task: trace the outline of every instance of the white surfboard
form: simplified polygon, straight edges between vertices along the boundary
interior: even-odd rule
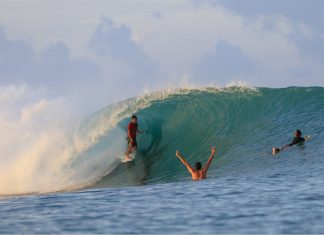
[[[131,153],[133,154],[129,154],[129,159],[126,158],[126,155],[124,155],[121,161],[124,163],[128,162],[132,162],[135,158],[135,153]]]

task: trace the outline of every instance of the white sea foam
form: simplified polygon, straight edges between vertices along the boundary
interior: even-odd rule
[[[22,85],[16,86],[0,87],[0,158],[1,162],[0,169],[0,195],[39,192],[50,192],[88,186],[98,180],[116,167],[125,148],[125,131],[115,126],[122,120],[128,118],[133,114],[148,106],[154,101],[163,100],[175,95],[183,95],[193,92],[219,92],[225,89],[212,87],[195,87],[191,86],[178,88],[170,88],[154,92],[145,92],[140,96],[111,105],[95,114],[85,121],[81,121],[80,114],[77,107],[66,98],[48,98],[46,89],[35,89]],[[108,139],[109,143],[100,143],[101,138],[106,136],[110,131],[114,131],[114,138]]]

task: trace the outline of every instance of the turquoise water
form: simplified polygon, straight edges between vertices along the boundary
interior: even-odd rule
[[[77,132],[81,139],[100,126],[100,131],[93,143],[73,157],[65,167],[76,173],[69,180],[73,185],[76,181],[78,188],[71,185],[56,192],[26,193],[18,196],[3,196],[0,201],[0,233],[324,233],[323,219],[324,211],[324,164],[323,155],[324,145],[322,141],[324,128],[324,88],[287,88],[281,89],[259,88],[255,89],[234,87],[220,90],[212,88],[193,90],[179,90],[175,92],[157,93],[124,101],[98,112],[84,122]],[[134,162],[127,164],[119,164],[125,144],[125,129],[132,113],[137,113],[140,128],[146,132],[138,138],[139,148]],[[175,150],[180,150],[190,163],[207,160],[212,145],[216,145],[218,151],[208,173],[208,180],[193,182],[186,169],[175,156]],[[302,146],[295,146],[276,156],[270,154],[272,146],[281,146],[292,141],[294,129],[301,129],[304,134],[311,135],[311,139]]]

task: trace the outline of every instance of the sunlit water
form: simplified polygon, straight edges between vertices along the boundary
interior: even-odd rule
[[[129,100],[101,111],[85,122],[77,136],[81,138],[90,136],[92,141],[87,148],[76,149],[77,155],[67,156],[62,172],[54,176],[59,177],[68,172],[75,173],[62,185],[55,185],[46,180],[51,174],[41,168],[33,173],[31,179],[46,179],[43,181],[24,180],[20,175],[10,174],[11,165],[5,167],[8,171],[1,182],[19,182],[24,191],[15,191],[13,186],[2,187],[0,199],[0,233],[169,233],[324,233],[324,88],[248,89],[232,88],[220,91],[216,89],[182,91],[178,93],[172,93],[162,98],[157,94],[142,98]],[[147,131],[138,138],[139,146],[135,161],[128,164],[121,164],[119,159],[123,154],[126,126],[133,111],[138,115],[140,127]],[[192,182],[186,169],[175,156],[175,150],[180,150],[189,162],[201,161],[205,163],[210,153],[211,144],[217,146],[217,154],[209,170],[207,180]],[[275,156],[270,155],[272,146],[282,146],[292,140],[293,131],[298,128],[311,137],[303,146],[295,146]],[[45,155],[38,158],[50,164],[53,156],[49,157]],[[7,155],[3,155],[2,165],[7,161]],[[69,191],[74,187],[80,186],[79,190]],[[26,162],[34,160],[26,155]],[[20,161],[13,161],[13,168]],[[70,146],[71,142],[67,142],[62,146]],[[98,179],[97,183],[93,184],[93,179]],[[47,194],[34,194],[35,191]],[[43,166],[35,162],[35,166]],[[49,190],[48,185],[54,188]],[[52,193],[58,190],[62,192]]]
[[[306,159],[302,156],[296,156],[299,168],[278,168],[274,171],[267,171],[248,174],[237,173],[233,175],[194,182],[187,180],[178,182],[122,188],[94,189],[83,191],[52,194],[5,198],[0,200],[0,233],[187,233],[324,233],[324,176],[319,172],[323,167],[323,162],[318,159]],[[288,156],[274,158],[270,158],[266,161],[275,162],[273,166],[278,167],[277,161],[289,161]]]

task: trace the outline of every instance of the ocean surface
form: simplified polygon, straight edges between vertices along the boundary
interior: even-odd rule
[[[63,157],[57,156],[60,164],[56,161],[48,171],[37,171],[32,179],[10,178],[10,185],[0,187],[0,233],[179,233],[183,234],[200,233],[294,233],[313,234],[324,233],[324,107],[324,88],[316,87],[264,88],[231,87],[220,89],[215,88],[183,89],[157,92],[133,98],[108,106],[87,118],[73,133],[67,133],[68,139],[60,146]],[[120,163],[126,147],[126,128],[132,114],[137,114],[140,128],[146,132],[138,137],[138,148],[133,163]],[[210,149],[214,144],[217,149],[217,153],[208,172],[208,179],[201,181],[192,181],[188,171],[174,155],[178,149],[192,165],[198,160],[205,164],[210,154]],[[291,142],[296,128],[311,136],[302,146],[294,146],[273,157],[271,153],[272,146],[282,146]],[[35,164],[47,170],[43,156],[41,163]]]

